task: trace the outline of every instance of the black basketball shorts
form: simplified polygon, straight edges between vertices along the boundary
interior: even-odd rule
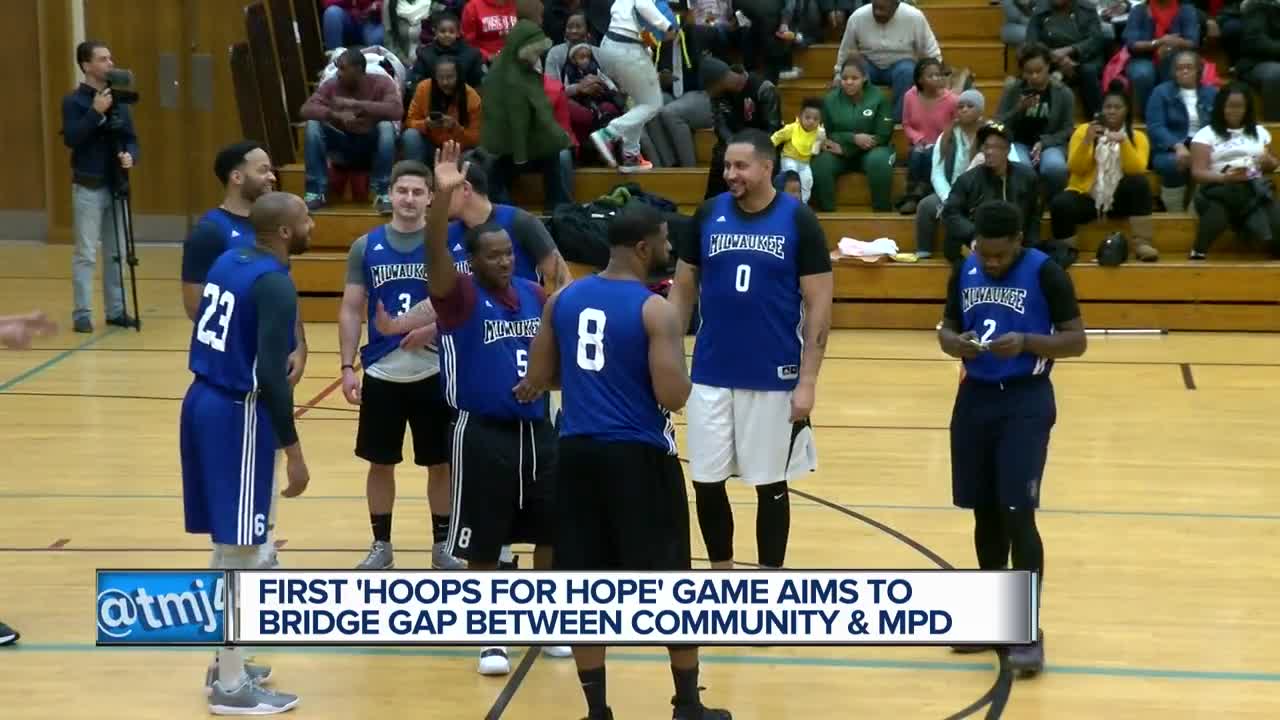
[[[1051,431],[1056,421],[1056,406],[1052,384],[1044,375],[996,383],[989,383],[967,379],[961,382],[955,402],[950,429],[953,503],[960,508],[999,507],[1011,509],[1038,508]]]
[[[556,536],[554,569],[567,571],[612,570],[690,570],[691,564],[689,507],[682,467],[676,457],[655,446],[643,443],[605,442],[585,437],[569,437],[560,439]]]
[[[374,464],[395,466],[402,461],[406,425],[412,432],[415,465],[426,467],[449,462],[449,432],[454,411],[445,401],[438,373],[421,380],[407,383],[391,382],[364,374],[355,453],[357,457]]]
[[[452,517],[448,552],[456,557],[481,564],[497,563],[502,546],[517,543],[550,546],[554,540],[554,506],[557,452],[554,429],[548,421],[508,421],[491,419],[459,410],[452,434]]]

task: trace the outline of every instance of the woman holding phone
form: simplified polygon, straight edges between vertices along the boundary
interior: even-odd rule
[[[1249,86],[1234,82],[1220,91],[1216,98],[1209,124],[1198,131],[1191,140],[1191,159],[1192,177],[1198,186],[1194,200],[1199,219],[1195,242],[1189,257],[1194,260],[1205,260],[1210,245],[1229,227],[1249,240],[1264,247],[1274,256],[1280,256],[1280,209],[1274,199],[1274,189],[1270,176],[1280,164],[1268,148],[1271,138],[1267,129],[1256,122],[1255,109]]]
[[[434,162],[435,150],[450,140],[457,141],[466,150],[479,145],[482,115],[480,95],[460,77],[458,62],[452,56],[441,56],[435,65],[433,77],[418,84],[406,118],[402,139],[402,153],[405,159],[415,159],[430,165]]]

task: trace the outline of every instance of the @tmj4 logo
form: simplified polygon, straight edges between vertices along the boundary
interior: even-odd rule
[[[121,644],[219,644],[224,643],[224,575],[219,571],[99,571],[97,577],[96,611],[97,615],[97,641],[98,645]]]

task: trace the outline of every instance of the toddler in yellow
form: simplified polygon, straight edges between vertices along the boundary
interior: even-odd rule
[[[813,177],[810,166],[810,160],[820,152],[825,138],[825,131],[821,124],[821,100],[814,98],[804,99],[799,115],[795,121],[784,126],[771,136],[774,146],[782,146],[782,154],[780,174],[789,171],[794,171],[800,176],[802,200],[807,203],[813,183]]]

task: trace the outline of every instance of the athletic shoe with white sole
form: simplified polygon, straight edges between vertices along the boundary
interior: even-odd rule
[[[14,629],[0,621],[0,646],[8,645],[14,643],[20,638],[20,634]]]
[[[509,656],[505,647],[489,647],[483,649],[480,655],[478,666],[479,674],[487,676],[508,675],[511,669]]]
[[[375,540],[372,544],[369,552],[365,559],[357,565],[356,570],[389,570],[394,568],[394,556],[392,543]]]
[[[556,658],[569,658],[573,656],[572,648],[569,646],[543,646],[542,651],[547,657]]]
[[[250,680],[260,685],[269,682],[273,674],[270,666],[245,663],[245,671]],[[211,696],[213,684],[218,678],[218,669],[216,663],[207,669],[205,681],[205,692],[206,696]]]
[[[280,714],[293,709],[299,702],[298,696],[269,690],[263,688],[251,680],[245,680],[239,687],[230,690],[224,689],[220,682],[215,679],[209,701],[209,712],[215,715],[236,715],[243,716]]]
[[[433,543],[432,550],[432,568],[436,570],[463,570],[467,568],[466,562],[449,555],[446,551],[446,542]]]
[[[606,127],[604,127],[590,134],[590,139],[605,162],[612,168],[618,168],[618,161],[612,146],[620,138]]]

